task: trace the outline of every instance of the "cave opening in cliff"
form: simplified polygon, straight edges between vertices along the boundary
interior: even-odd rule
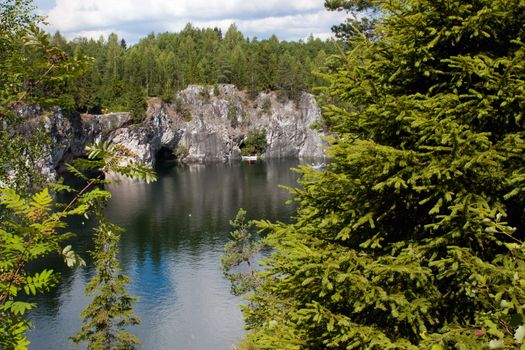
[[[176,160],[176,155],[175,155],[173,150],[169,148],[165,147],[162,147],[157,151],[156,158],[157,163],[160,163],[174,161]]]

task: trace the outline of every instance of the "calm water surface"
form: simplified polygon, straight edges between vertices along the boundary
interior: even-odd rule
[[[292,206],[284,204],[290,195],[277,185],[294,185],[298,175],[289,169],[298,165],[298,161],[275,161],[267,162],[181,166],[165,164],[158,169],[159,180],[153,184],[123,183],[110,186],[113,197],[106,212],[109,219],[127,229],[121,240],[120,259],[124,272],[134,280],[128,288],[130,294],[141,297],[135,308],[143,323],[131,329],[141,339],[144,349],[166,349],[227,350],[243,336],[243,324],[239,306],[241,299],[229,293],[229,282],[223,278],[220,262],[223,247],[229,237],[229,221],[241,206],[247,210],[249,218],[263,218],[273,220],[287,220],[293,210]],[[62,272],[62,284],[50,293],[35,300],[39,306],[30,316],[35,328],[29,333],[30,349],[69,349],[76,347],[67,339],[81,327],[80,313],[90,300],[84,296],[84,287],[95,271],[91,262],[84,268],[69,271],[58,259],[46,262]],[[73,230],[80,233],[72,243],[79,252],[92,248],[90,223],[77,221],[71,224]]]

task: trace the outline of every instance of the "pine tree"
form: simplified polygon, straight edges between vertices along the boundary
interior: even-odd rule
[[[139,84],[136,83],[131,85],[128,89],[127,98],[126,102],[128,110],[130,111],[133,122],[138,123],[144,120],[147,106],[145,95],[143,90]]]
[[[446,349],[519,348],[525,334],[524,306],[525,302],[525,141],[525,2],[518,0],[482,0],[460,1],[423,0],[361,1],[338,1],[353,6],[373,4],[380,14],[372,36],[356,26],[348,44],[349,51],[332,60],[331,84],[323,93],[325,125],[335,134],[328,152],[331,161],[322,172],[302,167],[301,187],[293,190],[300,207],[292,224],[258,222],[259,228],[269,230],[268,242],[274,245],[275,253],[266,262],[268,268],[261,274],[262,284],[251,298],[245,313],[251,339],[262,349]]]
[[[231,282],[231,290],[233,295],[242,295],[254,289],[258,284],[259,280],[255,273],[254,263],[256,254],[260,251],[264,244],[262,240],[257,240],[252,233],[253,226],[251,221],[246,221],[246,216],[247,212],[241,208],[234,219],[229,222],[233,230],[230,234],[232,239],[224,246],[225,255],[221,257],[221,261],[225,275]],[[246,263],[246,270],[238,272],[232,272],[233,268],[237,268]]]
[[[288,52],[286,52],[279,58],[279,65],[276,71],[275,83],[275,87],[282,98],[297,101],[301,98],[302,93],[305,89],[305,85],[302,73],[302,64]]]
[[[159,96],[168,101],[176,91],[186,88],[188,84],[209,84],[224,83],[235,84],[238,88],[247,90],[251,98],[256,97],[259,92],[280,89],[284,82],[288,87],[286,91],[294,89],[294,95],[300,96],[301,90],[310,89],[313,78],[311,62],[317,62],[316,58],[318,51],[323,50],[327,53],[333,53],[335,49],[333,42],[311,38],[307,43],[279,41],[277,37],[273,36],[266,40],[248,39],[232,24],[223,37],[219,30],[211,29],[198,29],[189,24],[179,33],[150,34],[128,49],[127,44],[115,34],[97,40],[77,38],[67,43],[58,32],[49,40],[59,43],[67,53],[82,53],[93,58],[93,68],[89,74],[70,85],[62,86],[57,90],[40,89],[40,93],[58,94],[69,107],[76,107],[83,111],[120,111],[126,108],[126,97],[129,84],[139,83],[148,96]],[[284,52],[288,52],[291,57],[287,58],[287,65],[294,71],[288,72],[284,65],[281,58]],[[72,89],[75,93],[70,95]]]
[[[125,289],[126,284],[130,282],[129,278],[121,273],[117,257],[120,234],[123,229],[105,220],[101,209],[98,214],[99,224],[94,236],[95,248],[92,254],[96,267],[97,274],[92,278],[86,287],[86,295],[93,295],[92,301],[81,314],[84,320],[83,328],[71,339],[76,343],[86,342],[88,349],[96,350],[101,349],[134,349],[141,343],[136,336],[126,330],[127,326],[140,324],[140,320],[134,313],[132,304],[138,299],[129,295]]]
[[[118,111],[123,109],[125,102],[123,97],[126,89],[122,76],[123,69],[122,64],[125,52],[121,46],[117,35],[113,33],[108,36],[108,41],[104,48],[104,66],[103,70],[101,96],[104,106],[113,111]]]
[[[83,76],[75,80],[75,81],[71,88],[73,90],[78,111],[89,113],[101,113],[101,99],[99,95],[100,79],[100,74],[96,65],[93,65],[90,71]]]
[[[109,192],[98,189],[93,189],[79,198],[79,203],[88,203],[92,214],[98,223],[94,237],[95,249],[91,252],[96,268],[96,273],[86,287],[86,294],[93,296],[91,303],[87,306],[81,314],[84,324],[78,333],[70,338],[76,343],[87,343],[88,349],[133,349],[141,343],[136,336],[126,330],[127,326],[140,324],[140,320],[134,313],[132,303],[138,299],[128,294],[125,287],[131,280],[121,272],[120,265],[117,257],[119,245],[120,235],[123,229],[107,221],[104,216],[104,210],[111,195]],[[85,190],[95,184],[107,184],[109,181],[98,178],[89,179],[81,172],[99,168],[100,172],[112,173],[147,182],[156,181],[156,176],[151,168],[133,161],[134,154],[121,145],[110,145],[103,142],[87,147],[88,159],[78,159],[67,168],[81,178],[88,181]],[[128,163],[123,167],[123,162]]]

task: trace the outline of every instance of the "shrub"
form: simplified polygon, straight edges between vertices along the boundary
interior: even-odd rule
[[[236,128],[239,124],[238,122],[238,118],[237,107],[233,100],[230,99],[228,108],[228,112],[227,117],[230,122],[230,124],[232,128]]]
[[[214,96],[219,96],[220,94],[220,90],[218,84],[214,84],[213,91]]]
[[[268,114],[271,112],[272,104],[271,100],[269,97],[265,97],[262,102],[261,107],[264,113]]]
[[[244,144],[241,148],[241,155],[261,155],[264,151],[268,145],[266,138],[266,129],[254,129],[249,131],[244,142]]]
[[[199,92],[199,96],[206,102],[208,102],[210,98],[210,95],[209,90],[207,86],[203,86],[200,90]]]
[[[177,114],[185,120],[187,121],[191,121],[192,119],[191,111],[189,107],[184,101],[181,97],[176,97],[174,102],[175,106],[175,110]]]
[[[173,155],[179,160],[184,158],[189,155],[189,150],[186,146],[178,144],[173,153]]]

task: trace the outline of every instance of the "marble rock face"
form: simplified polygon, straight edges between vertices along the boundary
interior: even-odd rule
[[[268,145],[261,157],[266,158],[323,158],[323,135],[309,127],[321,118],[321,111],[312,95],[304,93],[298,101],[283,101],[274,93],[261,93],[253,99],[232,85],[223,84],[217,88],[192,85],[176,94],[172,102],[166,102],[153,98],[148,101],[148,107],[144,121],[133,125],[129,113],[114,113],[101,115],[79,114],[67,114],[58,109],[46,112],[41,111],[38,107],[29,106],[17,113],[25,118],[36,120],[49,133],[52,142],[46,150],[46,156],[37,164],[50,179],[54,178],[60,165],[74,158],[85,155],[85,148],[88,144],[102,140],[126,146],[136,155],[137,160],[145,164],[154,165],[159,154],[177,154],[178,160],[186,162],[226,161],[240,159],[240,149],[249,130],[256,129],[265,129]]]

